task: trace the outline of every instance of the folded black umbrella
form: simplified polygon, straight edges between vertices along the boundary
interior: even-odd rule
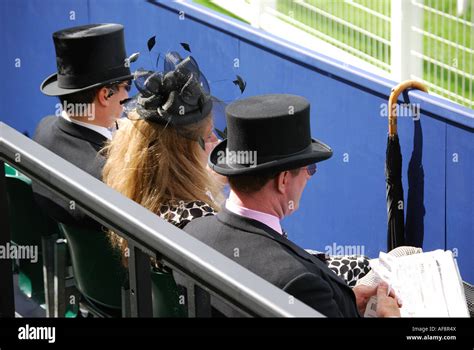
[[[389,251],[397,247],[405,244],[404,223],[404,212],[403,189],[401,178],[402,164],[402,158],[398,135],[388,136],[387,143],[385,169],[386,185],[386,195],[387,207],[388,223],[387,242]]]
[[[385,170],[386,184],[387,218],[388,218],[387,239],[387,247],[388,251],[405,244],[404,202],[403,196],[402,175],[402,158],[397,128],[397,123],[396,104],[398,100],[398,96],[406,89],[411,88],[416,88],[421,90],[427,92],[427,88],[422,83],[413,80],[409,80],[401,83],[393,88],[389,99],[389,130],[387,142]]]

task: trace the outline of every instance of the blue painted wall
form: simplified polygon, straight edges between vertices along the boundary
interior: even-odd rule
[[[128,53],[139,51],[143,53],[137,65],[151,68],[156,56],[146,54],[146,39],[157,34],[157,52],[178,49],[180,42],[189,42],[194,55],[211,84],[214,94],[229,102],[240,97],[231,81],[237,73],[247,80],[246,96],[264,93],[286,92],[303,95],[310,100],[312,107],[312,134],[332,146],[334,153],[333,159],[320,164],[317,174],[309,181],[299,210],[283,222],[292,240],[305,247],[322,250],[329,245],[363,245],[366,255],[373,256],[386,249],[386,215],[384,169],[387,120],[379,115],[394,83],[342,63],[321,53],[311,52],[227,18],[211,14],[197,5],[175,4],[169,1],[113,0],[33,0],[23,1],[3,0],[0,4],[0,36],[2,51],[0,58],[3,82],[0,86],[0,119],[19,130],[33,134],[35,126],[42,116],[55,112],[56,99],[41,95],[39,85],[46,76],[55,71],[54,51],[51,34],[62,28],[89,23],[114,22],[125,24]],[[421,104],[421,119],[416,122],[410,117],[399,118],[399,132],[404,160],[403,181],[408,209],[407,224],[413,244],[421,244],[425,250],[451,248],[457,252],[461,273],[465,280],[474,282],[473,245],[474,223],[473,172],[474,146],[473,140],[474,112],[421,92],[411,92],[401,97],[400,101]],[[15,67],[16,58],[21,58],[21,67]]]

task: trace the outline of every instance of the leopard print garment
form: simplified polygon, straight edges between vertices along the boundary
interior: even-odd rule
[[[159,216],[164,219],[181,229],[193,219],[205,216],[214,215],[216,214],[215,210],[210,206],[206,203],[201,201],[188,201],[190,202],[178,201],[180,202],[172,203],[165,205],[161,206]]]
[[[337,275],[345,280],[349,287],[355,287],[359,279],[367,275],[367,274],[371,269],[369,265],[369,259],[367,256],[359,255],[329,255],[319,251],[308,249],[304,249],[309,253],[315,256],[326,263],[329,268]]]
[[[345,280],[350,287],[355,287],[358,280],[366,275],[371,269],[369,265],[369,258],[365,256],[359,255],[352,256],[329,256],[329,260],[327,262],[328,266],[332,271]]]

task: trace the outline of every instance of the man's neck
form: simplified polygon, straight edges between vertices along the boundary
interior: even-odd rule
[[[259,192],[252,194],[245,194],[236,192],[231,189],[229,196],[229,200],[238,205],[245,208],[257,211],[275,216],[281,219],[285,216],[284,215],[279,205],[273,200],[259,191]]]

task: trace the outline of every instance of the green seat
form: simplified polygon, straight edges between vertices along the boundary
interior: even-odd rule
[[[104,314],[113,315],[119,315],[121,308],[121,290],[126,280],[126,272],[121,263],[121,257],[119,253],[112,248],[105,232],[77,228],[60,224],[60,228],[66,240],[70,255],[77,289],[81,292],[84,297]]]
[[[15,168],[11,166],[7,163],[4,163],[5,175],[16,176],[20,173],[15,169]]]
[[[33,198],[30,179],[16,172],[15,168],[10,168],[15,170],[15,175],[5,175],[10,224],[11,226],[11,238],[13,243],[19,246],[31,246],[36,247],[38,255],[38,261],[34,262],[24,259],[19,260],[19,289],[28,296],[41,304],[44,303],[44,288],[41,240],[42,236],[47,236],[55,234],[58,232],[57,224],[40,210]],[[9,174],[13,174],[13,171],[9,170]]]
[[[185,317],[186,313],[184,305],[180,304],[180,298],[175,280],[174,279],[172,273],[168,272],[161,272],[155,269],[152,269],[151,279],[152,289],[153,317]]]
[[[85,230],[60,224],[60,228],[66,238],[71,257],[77,288],[89,302],[106,309],[98,310],[106,312],[116,310],[115,314],[122,309],[121,298],[121,292],[127,278],[127,271],[123,266],[120,253],[112,247],[106,233],[98,231]],[[184,309],[179,303],[179,297],[177,287],[172,274],[167,272],[162,272],[152,269],[151,274],[153,313],[153,317],[184,317]]]

